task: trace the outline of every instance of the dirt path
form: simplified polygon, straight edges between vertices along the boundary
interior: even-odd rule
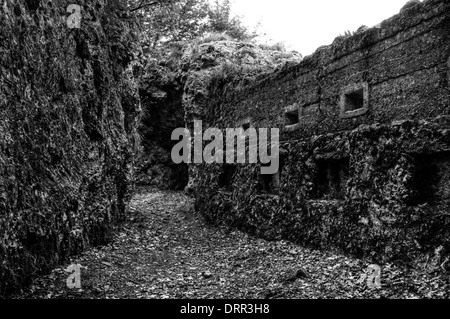
[[[383,265],[381,276],[382,289],[370,289],[362,277],[369,264],[363,261],[329,253],[305,249],[287,242],[270,242],[250,237],[240,232],[231,232],[205,224],[201,216],[192,210],[193,200],[180,193],[166,192],[153,189],[142,189],[134,198],[131,204],[132,213],[125,224],[120,228],[110,245],[89,250],[71,262],[81,265],[81,289],[68,289],[66,281],[69,274],[65,271],[68,265],[56,269],[49,275],[35,279],[34,283],[17,297],[26,298],[216,298],[422,298],[449,298],[448,278],[434,273],[426,273],[415,270],[406,271],[391,265]]]

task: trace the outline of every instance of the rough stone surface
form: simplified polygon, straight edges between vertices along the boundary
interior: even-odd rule
[[[419,4],[421,4],[421,1],[419,0],[409,0],[402,8],[400,11],[402,13],[407,10]]]
[[[82,8],[81,29],[68,29],[66,9],[73,1],[52,1],[6,0],[0,9],[0,254],[0,294],[7,292],[28,281],[31,277],[64,261],[72,254],[78,253],[87,247],[107,241],[114,224],[123,219],[131,192],[134,154],[138,141],[136,133],[140,104],[138,92],[130,66],[135,39],[119,2],[96,0],[76,1]]]
[[[245,43],[230,41],[219,41],[191,46],[183,55],[181,64],[186,73],[183,100],[183,105],[185,116],[185,125],[193,134],[194,126],[194,120],[201,119],[204,125],[203,129],[207,128],[211,123],[224,121],[228,116],[229,106],[224,106],[225,102],[230,102],[230,95],[237,94],[246,86],[263,78],[276,70],[283,70],[297,63],[302,60],[302,56],[295,52],[284,52],[277,49]],[[187,187],[188,192],[195,192],[198,178],[197,165],[189,165],[189,183]]]
[[[204,120],[208,126],[221,128],[239,127],[243,120],[249,119],[254,127],[277,127],[283,130],[279,188],[268,191],[258,165],[238,165],[228,179],[229,187],[223,187],[219,181],[228,167],[220,164],[196,166],[194,188],[196,207],[213,223],[224,223],[270,239],[286,238],[311,247],[343,251],[359,256],[371,257],[377,262],[389,260],[418,261],[429,256],[439,259],[443,266],[450,253],[449,215],[450,125],[450,79],[449,75],[450,37],[450,2],[442,0],[429,0],[412,7],[372,28],[347,38],[339,38],[330,46],[322,47],[312,55],[304,58],[302,62],[287,66],[244,85],[229,83],[213,94],[205,89],[189,96],[198,100],[186,104],[188,117]],[[284,129],[287,122],[285,111],[299,108],[299,123],[292,129]],[[355,116],[342,117],[340,102],[344,98],[351,100]],[[367,87],[368,91],[351,93],[344,90],[353,85],[357,88]],[[363,105],[368,98],[368,111],[360,112],[356,105]],[[204,106],[218,106],[211,110]]]
[[[196,41],[184,49],[174,52],[179,58],[175,59],[171,56],[165,61],[149,60],[145,69],[145,74],[140,87],[140,92],[143,108],[143,117],[139,130],[142,137],[143,151],[138,162],[137,180],[139,184],[157,186],[164,189],[183,189],[188,182],[188,166],[184,164],[174,165],[171,159],[171,152],[173,147],[179,141],[171,141],[171,135],[174,129],[184,127],[192,128],[194,119],[202,115],[204,111],[217,106],[213,103],[206,105],[202,103],[214,101],[214,94],[221,94],[222,90],[237,84],[246,85],[259,76],[270,72],[290,61],[301,61],[301,56],[297,53],[279,51],[277,47],[263,46],[233,41],[206,41]],[[190,167],[190,177],[188,191],[195,182],[195,167]],[[218,96],[218,101],[223,97]]]
[[[407,121],[392,125],[378,125],[364,126],[353,131],[317,136],[299,141],[285,141],[281,146],[286,152],[282,167],[279,191],[274,194],[266,193],[261,189],[259,165],[239,166],[233,178],[233,191],[225,191],[218,186],[218,177],[221,171],[221,165],[204,165],[200,171],[196,206],[213,222],[224,222],[268,239],[288,239],[311,247],[344,251],[362,257],[373,257],[377,262],[404,258],[419,258],[421,253],[432,253],[441,246],[443,256],[448,255],[450,247],[450,219],[448,215],[450,182],[450,119],[446,117],[436,122],[424,122]],[[323,180],[323,171],[330,170],[338,171],[332,173],[335,178]]]

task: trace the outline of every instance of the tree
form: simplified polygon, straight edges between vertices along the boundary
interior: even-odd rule
[[[148,0],[150,1],[144,0],[127,0],[126,3],[127,6],[131,13],[132,12],[142,10],[149,7],[154,6],[161,5],[167,3],[173,2],[175,0]],[[108,0],[111,1],[121,1],[119,0]]]
[[[257,35],[254,33],[251,34],[247,28],[242,25],[241,18],[236,16],[231,16],[231,4],[230,0],[222,0],[224,1],[215,0],[214,6],[210,4],[208,13],[209,23],[207,28],[209,32],[223,33],[227,34],[234,39],[242,41],[253,39]]]
[[[135,12],[140,19],[142,29],[142,33],[141,37],[145,51],[152,51],[160,49],[170,45],[188,42],[207,33],[224,33],[237,40],[246,40],[251,39],[256,36],[250,33],[242,24],[240,18],[231,16],[231,4],[229,0],[225,0],[221,1],[217,0],[212,4],[207,0],[161,0],[157,1],[129,0],[128,5],[130,11]]]

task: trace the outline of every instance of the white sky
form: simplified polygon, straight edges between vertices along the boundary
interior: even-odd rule
[[[343,34],[348,30],[355,31],[362,25],[373,26],[399,12],[407,0],[233,0],[233,7],[234,14],[242,17],[243,22],[252,29],[259,21],[261,22],[260,33],[265,33],[269,43],[274,42],[284,42],[288,49],[296,50],[305,56],[311,54],[320,46],[331,44],[336,36]]]

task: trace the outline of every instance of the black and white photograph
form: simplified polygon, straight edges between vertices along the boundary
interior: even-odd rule
[[[5,304],[19,300],[144,300],[143,306],[162,301],[168,318],[282,318],[283,305],[299,308],[303,300],[448,300],[450,296],[450,0],[441,0],[89,0],[0,0],[0,298]]]

